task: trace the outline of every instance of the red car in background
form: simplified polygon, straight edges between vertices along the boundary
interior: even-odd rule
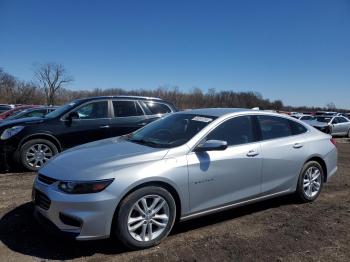
[[[0,119],[6,119],[6,118],[16,114],[22,111],[23,110],[30,108],[34,108],[39,106],[37,105],[22,105],[17,107],[16,107],[10,110],[4,112],[0,114]]]

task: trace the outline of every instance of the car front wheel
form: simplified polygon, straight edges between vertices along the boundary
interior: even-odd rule
[[[148,186],[139,189],[131,193],[122,201],[114,219],[115,223],[115,226],[112,233],[124,244],[128,247],[134,250],[148,248],[156,245],[169,234],[175,221],[176,213],[176,205],[173,196],[164,188],[156,186]]]
[[[315,200],[319,195],[321,191],[323,184],[324,178],[324,174],[322,166],[318,162],[314,161],[308,161],[304,166],[300,174],[298,182],[296,194],[299,199],[303,202],[311,202]]]
[[[45,139],[34,139],[28,141],[21,147],[20,152],[20,161],[24,167],[32,171],[36,171],[45,164],[55,155],[58,153],[57,147],[51,142]]]

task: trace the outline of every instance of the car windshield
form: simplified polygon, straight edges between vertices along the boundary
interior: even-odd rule
[[[187,142],[195,135],[206,126],[213,121],[217,117],[192,114],[180,113],[178,114],[174,114],[158,120],[133,133],[126,137],[129,141],[146,145],[152,147],[170,148],[179,146],[184,144]]]
[[[329,123],[330,122],[332,118],[330,117],[316,117],[316,120],[320,122]]]
[[[77,103],[78,102],[75,101],[71,102],[60,107],[44,116],[46,118],[55,118],[61,115],[62,114],[63,114],[75,106]]]
[[[16,119],[21,116],[29,112],[31,110],[27,109],[26,110],[20,111],[17,112],[7,118],[7,120]]]

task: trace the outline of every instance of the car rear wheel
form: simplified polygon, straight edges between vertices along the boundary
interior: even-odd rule
[[[303,202],[311,202],[315,200],[319,195],[321,191],[323,184],[324,178],[324,174],[322,166],[318,162],[314,161],[308,161],[304,166],[301,172],[299,177],[297,189],[296,194],[299,200]]]
[[[173,197],[167,190],[161,187],[153,186],[147,186],[133,192],[129,195],[121,202],[118,213],[116,213],[114,218],[115,224],[112,234],[118,238],[121,242],[131,249],[142,249],[151,247],[156,245],[169,234],[175,221],[176,213],[176,205]]]
[[[32,171],[36,171],[45,164],[55,155],[58,153],[57,147],[51,142],[45,139],[34,139],[30,140],[23,145],[20,150],[20,161],[24,167]]]

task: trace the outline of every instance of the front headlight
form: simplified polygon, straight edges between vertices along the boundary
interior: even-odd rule
[[[71,194],[81,194],[96,193],[100,192],[109,186],[114,180],[115,179],[105,179],[107,180],[89,181],[84,182],[80,181],[65,181],[59,182],[58,187],[59,190],[66,193]]]
[[[23,130],[24,126],[15,126],[4,130],[2,134],[1,135],[0,139],[2,140],[6,140],[17,134],[22,130]]]

